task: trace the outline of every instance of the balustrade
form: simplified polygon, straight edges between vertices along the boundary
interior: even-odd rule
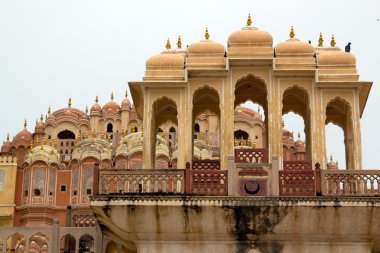
[[[328,196],[342,195],[347,196],[380,196],[380,170],[346,170],[342,171],[334,170],[322,170],[321,173],[321,180],[322,194]]]
[[[268,151],[267,149],[259,148],[261,149],[253,148],[235,148],[235,162],[238,163],[268,163],[269,159],[268,158]]]
[[[284,161],[283,166],[283,170],[279,172],[279,188],[281,196],[316,196],[316,177],[315,172],[317,171],[312,170],[312,161]]]

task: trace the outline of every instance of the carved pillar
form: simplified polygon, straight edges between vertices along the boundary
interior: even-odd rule
[[[228,168],[227,166],[228,174],[228,196],[237,196],[237,179],[236,174],[237,176],[237,172],[235,169],[235,157],[233,156],[228,156]]]
[[[149,101],[145,101],[147,102],[144,102],[144,109],[143,130],[143,159],[142,168],[145,169],[153,169],[155,164],[154,161],[155,153],[155,142],[155,138],[153,129],[155,124],[155,121],[153,113],[153,109]]]
[[[186,141],[184,137],[186,132],[187,128],[191,128],[187,124],[185,114],[183,109],[180,111],[178,111],[178,117],[177,115],[178,123],[178,137],[179,135],[177,150],[177,168],[181,169],[185,168],[186,162]],[[182,108],[181,105],[180,108]]]
[[[52,229],[52,233],[51,244],[49,248],[51,253],[59,253],[60,244],[59,233],[59,223],[58,219],[54,219],[53,222]]]
[[[273,156],[272,159],[272,166],[270,176],[271,174],[270,182],[271,188],[270,195],[273,196],[279,196],[279,174],[280,162],[277,156]]]

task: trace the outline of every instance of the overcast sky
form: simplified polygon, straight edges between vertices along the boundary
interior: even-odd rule
[[[74,0],[55,1],[51,0],[0,0],[0,103],[1,107],[0,140],[5,139],[7,131],[13,136],[23,128],[24,117],[29,121],[28,129],[33,132],[36,118],[43,112],[45,114],[49,105],[55,110],[67,106],[68,98],[72,98],[73,107],[84,108],[93,104],[95,96],[99,95],[100,103],[104,105],[110,98],[110,94],[114,90],[116,101],[122,101],[128,81],[141,80],[144,72],[146,59],[163,51],[167,36],[171,38],[174,46],[178,34],[182,36],[183,46],[202,39],[205,27],[209,28],[211,39],[226,45],[228,35],[244,26],[248,12],[252,15],[253,25],[271,33],[274,39],[274,45],[288,39],[290,26],[294,26],[296,37],[304,41],[310,40],[316,46],[319,32],[324,32],[325,43],[329,43],[331,34],[335,35],[337,46],[343,48],[348,42],[352,42],[352,52],[357,58],[357,66],[362,80],[373,81],[374,83],[361,123],[364,168],[380,168],[379,152],[380,108],[380,67],[378,62],[380,58],[380,1],[333,1],[329,0],[309,1],[255,1],[251,0],[217,1],[178,1]],[[342,140],[336,138],[333,130],[329,142],[328,151],[342,164],[344,160]],[[289,122],[286,127],[296,133],[301,130],[299,124]]]

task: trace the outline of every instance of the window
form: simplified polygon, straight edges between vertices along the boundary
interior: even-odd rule
[[[74,191],[73,194],[75,197],[77,195],[77,191]]]
[[[113,132],[113,125],[110,123],[108,123],[107,126],[107,132],[109,133]]]
[[[28,196],[28,190],[25,190],[24,192],[24,196]]]
[[[196,132],[200,132],[200,127],[198,123],[197,122],[194,126],[194,131]]]
[[[92,193],[92,189],[86,189],[86,193],[87,195],[91,195]]]
[[[169,130],[169,132],[172,132],[170,133],[176,132],[175,128],[173,127],[172,126]]]
[[[259,139],[259,135],[258,137],[256,134],[255,139]]]
[[[60,188],[61,193],[62,192],[66,192],[66,185],[61,185]]]
[[[1,192],[4,188],[5,184],[5,171],[1,170],[0,171],[0,190]]]
[[[41,193],[40,189],[34,189],[34,196],[40,196],[41,194]]]
[[[75,134],[72,132],[68,130],[63,130],[65,131],[61,131],[58,135],[58,138],[61,139],[75,139]]]

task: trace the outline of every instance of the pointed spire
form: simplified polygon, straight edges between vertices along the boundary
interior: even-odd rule
[[[291,30],[289,35],[291,39],[292,37],[292,40],[295,36],[294,30],[293,26],[291,26]]]
[[[114,100],[114,92],[112,90],[111,96],[111,100]]]
[[[167,50],[171,49],[170,39],[168,38],[167,37],[167,41],[165,46]]]
[[[85,113],[88,114],[88,106],[86,104]]]
[[[330,42],[331,47],[335,47],[336,44],[334,35],[332,35],[331,42],[331,44]]]
[[[9,133],[8,131],[6,140],[9,141],[10,138]]]
[[[44,121],[43,120],[43,114],[41,112],[40,118],[40,122]]]
[[[319,36],[318,43],[318,47],[323,47],[323,41],[324,43],[323,37],[321,31]]]
[[[332,162],[333,161],[333,157],[331,153],[330,155],[330,161]]]
[[[71,98],[69,98],[68,105],[69,108],[71,108],[72,103]]]
[[[47,117],[48,117],[46,113],[45,115],[45,123],[47,121]]]
[[[301,137],[301,135],[299,131],[298,133],[298,139],[302,138]]]
[[[126,88],[125,94],[125,98],[128,98],[128,90]]]
[[[24,129],[28,128],[27,127],[27,120],[25,118],[24,123]]]
[[[284,128],[284,120],[282,120],[282,128]]]
[[[48,110],[48,115],[52,114],[51,113],[51,107],[49,105]]]
[[[248,27],[251,26],[252,23],[251,16],[249,13],[247,20],[247,23],[246,23]]]
[[[30,153],[33,149],[33,141],[31,141],[30,144]]]
[[[182,45],[181,36],[178,36],[177,47],[179,49],[183,48],[182,47]]]
[[[95,101],[97,104],[99,101],[98,96],[96,96]]]
[[[206,26],[205,34],[205,38],[207,41],[210,37],[210,35],[207,27]]]

